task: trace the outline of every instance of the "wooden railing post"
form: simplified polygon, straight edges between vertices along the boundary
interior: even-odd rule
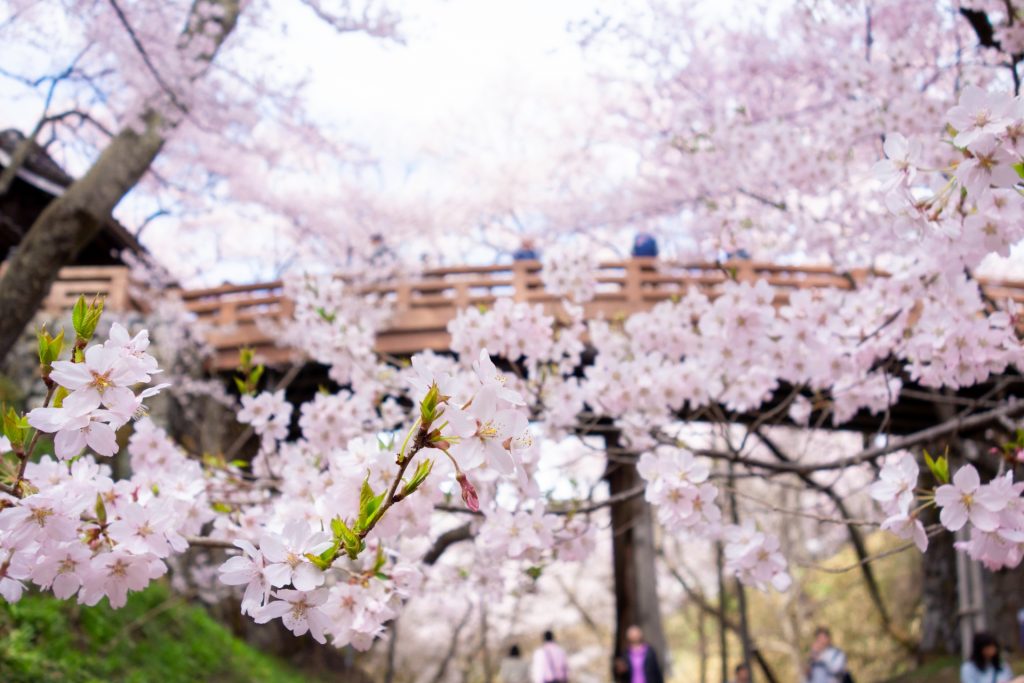
[[[736,280],[741,283],[752,283],[756,281],[756,273],[753,262],[748,259],[745,259],[738,262],[733,261],[736,272]]]
[[[853,281],[855,289],[862,289],[867,282],[869,271],[865,268],[855,268],[849,272],[850,277]]]
[[[625,268],[624,291],[626,302],[632,306],[640,306],[643,301],[642,285],[643,273],[643,268],[641,262],[636,258],[632,258],[626,261]]]
[[[237,322],[237,300],[229,299],[221,302],[216,320],[218,325],[229,326],[234,326]]]
[[[396,300],[395,309],[398,311],[405,311],[409,309],[411,305],[411,285],[408,280],[402,279],[396,286],[395,290],[396,294]]]
[[[461,311],[469,306],[469,289],[467,281],[455,282],[455,303],[456,309]]]
[[[116,267],[111,270],[110,285],[107,302],[111,310],[122,312],[128,309],[128,269],[125,267]]]
[[[529,288],[528,284],[529,280],[528,265],[528,261],[514,261],[512,265],[512,282],[514,290],[513,295],[513,299],[518,302],[524,302],[529,300]]]

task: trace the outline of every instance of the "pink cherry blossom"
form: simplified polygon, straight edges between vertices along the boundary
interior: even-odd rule
[[[880,470],[879,479],[870,489],[870,495],[876,500],[883,503],[893,503],[898,510],[904,513],[908,512],[915,497],[914,490],[917,485],[919,474],[919,467],[913,456],[909,454],[904,454],[894,463],[888,463]]]
[[[941,486],[936,490],[935,501],[941,509],[940,522],[951,531],[960,530],[969,520],[979,531],[994,531],[999,525],[999,511],[1005,507],[1007,501],[991,489],[981,485],[979,475],[973,465],[965,465],[953,475],[952,483]]]
[[[327,590],[319,589],[308,592],[283,589],[275,591],[273,595],[280,600],[269,602],[255,613],[255,623],[265,623],[276,618],[281,618],[285,626],[298,637],[309,632],[316,641],[322,643],[326,642],[325,633],[330,623],[320,607],[327,601]]]
[[[148,375],[127,361],[117,348],[106,348],[100,345],[94,345],[86,349],[83,362],[55,361],[52,365],[51,379],[73,393],[64,402],[70,401],[84,410],[92,410],[103,404],[109,407],[129,401],[134,397],[129,387],[140,382],[148,381]]]
[[[323,584],[324,580],[323,572],[310,562],[304,555],[308,554],[318,555],[328,548],[331,543],[329,535],[323,532],[313,531],[305,520],[294,520],[287,525],[280,536],[268,533],[261,536],[259,548],[267,564],[264,571],[272,585],[285,585],[290,582],[298,591],[309,591]]]
[[[968,85],[963,91],[958,104],[948,111],[947,120],[958,131],[954,141],[959,147],[972,147],[972,143],[984,136],[989,136],[1004,131],[1011,121],[1009,116],[1012,99],[1001,93],[990,93],[975,85]]]

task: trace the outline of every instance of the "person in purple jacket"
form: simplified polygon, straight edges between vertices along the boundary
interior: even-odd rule
[[[628,628],[626,633],[627,645],[626,651],[616,659],[616,666],[622,671],[616,672],[618,679],[625,683],[664,683],[658,653],[650,645],[645,642],[643,633],[639,626],[633,625]]]

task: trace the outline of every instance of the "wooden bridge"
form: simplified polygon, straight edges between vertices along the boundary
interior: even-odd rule
[[[543,305],[550,315],[559,312],[559,299],[545,290],[540,277],[540,262],[522,261],[507,265],[450,267],[427,270],[413,278],[367,288],[393,307],[392,323],[377,336],[376,347],[379,352],[404,356],[422,349],[447,350],[450,342],[447,325],[461,308],[490,304],[502,297]],[[613,319],[651,308],[658,302],[677,297],[694,287],[713,298],[730,279],[748,283],[764,278],[775,290],[777,304],[785,301],[793,290],[812,288],[853,289],[868,278],[868,271],[838,273],[829,267],[783,266],[741,260],[722,264],[657,262],[651,259],[634,259],[601,264],[596,298],[584,306],[586,316]],[[214,350],[210,370],[227,372],[237,365],[239,348],[252,347],[260,361],[274,367],[298,360],[295,351],[277,346],[263,323],[283,320],[292,314],[292,302],[285,297],[281,281],[180,291],[187,308],[195,315],[200,335]],[[63,269],[47,300],[47,309],[54,313],[68,310],[79,294],[105,294],[109,310],[145,309],[145,302],[133,300],[129,293],[127,268],[116,266],[102,267],[71,267]],[[1024,306],[1024,282],[984,280],[984,292],[999,303],[1009,298]]]

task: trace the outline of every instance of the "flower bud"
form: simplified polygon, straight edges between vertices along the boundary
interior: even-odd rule
[[[474,487],[465,474],[459,471],[456,478],[461,488],[462,498],[467,508],[474,512],[478,512],[480,508],[478,495]]]

